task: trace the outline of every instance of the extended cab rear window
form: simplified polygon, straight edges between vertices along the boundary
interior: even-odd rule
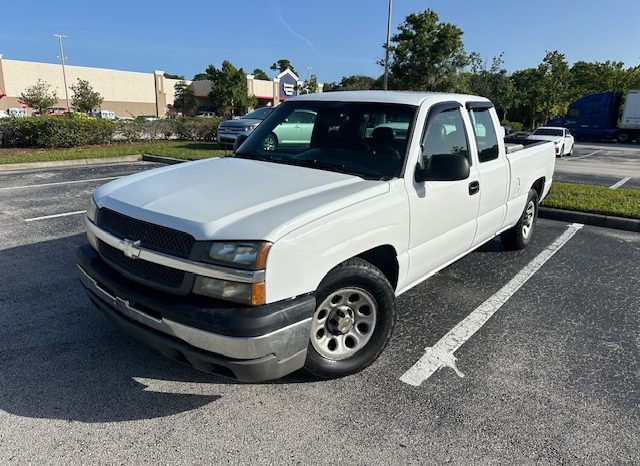
[[[469,112],[472,123],[480,163],[493,160],[498,158],[499,152],[498,140],[493,121],[491,117],[490,108],[471,108]]]

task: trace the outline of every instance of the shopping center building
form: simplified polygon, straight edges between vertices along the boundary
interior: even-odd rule
[[[66,65],[65,70],[68,91],[70,99],[72,94],[70,87],[80,79],[86,80],[103,98],[102,109],[114,111],[117,117],[134,117],[142,115],[150,115],[162,117],[168,114],[174,102],[175,94],[175,85],[179,80],[166,78],[162,71],[146,72],[136,72]],[[0,54],[0,111],[20,107],[19,96],[27,88],[41,80],[49,84],[58,97],[58,102],[54,107],[66,108],[65,87],[61,64],[30,62],[5,59]],[[276,105],[292,96],[297,95],[300,82],[299,78],[290,70],[285,70],[272,80],[259,80],[251,75],[247,75],[247,87],[249,95],[257,96],[259,106]],[[211,87],[211,81],[185,81],[191,85],[197,98],[200,110],[214,111],[208,97]],[[323,88],[319,84],[319,92]]]

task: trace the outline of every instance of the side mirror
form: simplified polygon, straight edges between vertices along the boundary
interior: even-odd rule
[[[418,182],[433,181],[457,181],[467,179],[470,174],[470,167],[469,162],[466,156],[458,154],[436,154],[431,157],[429,163],[428,167],[424,168],[419,165],[416,166],[415,179]]]
[[[233,148],[233,152],[234,154],[237,150],[244,142],[248,137],[248,135],[246,134],[242,134],[242,133],[238,135],[234,143]]]

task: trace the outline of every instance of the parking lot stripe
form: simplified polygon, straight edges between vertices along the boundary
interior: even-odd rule
[[[589,157],[597,154],[603,151],[601,150],[597,150],[595,151],[585,155],[579,156],[573,156],[566,159],[567,162],[569,162],[573,160],[577,160]]]
[[[11,190],[28,188],[43,187],[62,185],[71,184],[84,183],[97,181],[101,181],[112,180],[120,177],[105,177],[101,178],[78,180],[68,181],[38,184],[30,185],[16,186],[0,188],[0,191],[5,190]]]
[[[454,353],[490,319],[510,298],[517,291],[561,248],[582,228],[582,224],[575,223],[570,225],[553,243],[546,248],[522,269],[504,286],[479,306],[460,322],[433,346],[425,348],[425,354],[408,370],[400,377],[401,381],[413,386],[418,386],[434,374],[440,367],[451,367],[461,378],[465,375],[457,368]]]
[[[631,179],[630,177],[625,177],[614,184],[610,186],[610,189],[617,189],[623,185]]]
[[[86,210],[81,210],[83,211],[78,211],[63,213],[57,214],[38,217],[26,219],[23,221],[28,222],[29,222],[54,218],[69,216],[74,215],[82,214],[86,212]]]

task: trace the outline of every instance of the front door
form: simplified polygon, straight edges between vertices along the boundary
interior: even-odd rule
[[[479,197],[474,189],[478,182],[477,169],[472,163],[471,153],[469,149],[468,137],[462,117],[463,110],[458,103],[453,102],[436,105],[430,110],[422,142],[421,164],[426,168],[432,156],[436,154],[461,154],[466,156],[472,165],[469,179],[458,181],[438,181],[416,182],[413,176],[413,170],[406,171],[413,181],[408,186],[411,218],[410,235],[408,283],[415,283],[443,265],[450,262],[470,249],[476,230],[476,218],[479,206]]]

